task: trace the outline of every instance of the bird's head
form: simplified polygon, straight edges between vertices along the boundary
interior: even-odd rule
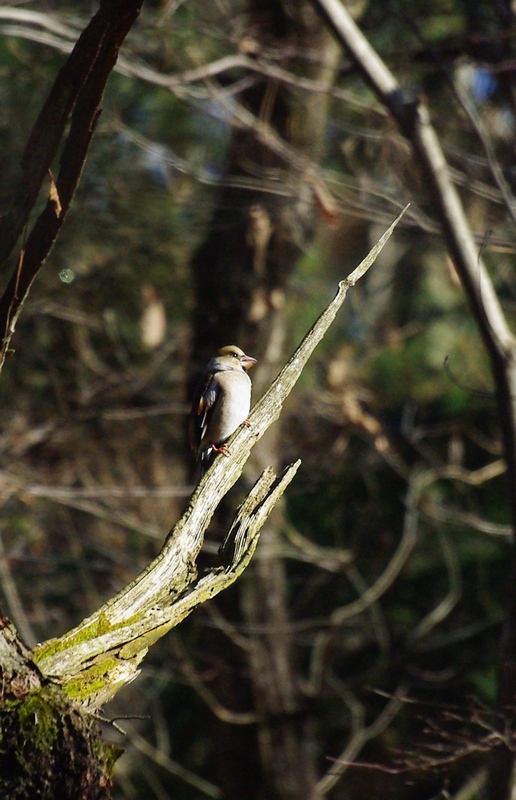
[[[218,352],[217,359],[223,361],[225,368],[230,369],[240,366],[243,370],[248,370],[257,363],[256,359],[245,354],[243,350],[237,346],[232,345],[222,347]]]

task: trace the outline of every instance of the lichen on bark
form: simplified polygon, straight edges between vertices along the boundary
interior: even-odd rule
[[[0,796],[9,800],[53,800],[58,797],[62,800],[102,800],[110,796],[111,777],[115,761],[119,751],[104,742],[97,722],[94,717],[83,712],[74,704],[70,702],[57,686],[47,685],[31,691],[23,698],[3,703],[0,707]]]

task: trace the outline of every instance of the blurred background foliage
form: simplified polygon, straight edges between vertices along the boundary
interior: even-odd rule
[[[68,220],[22,314],[0,385],[0,494],[2,501],[0,580],[3,607],[29,644],[63,633],[130,580],[157,552],[192,492],[185,428],[189,383],[202,355],[192,344],[197,297],[191,264],[206,238],[234,163],[235,103],[269,71],[280,67],[286,103],[325,115],[318,182],[310,198],[315,219],[285,282],[283,362],[336,290],[337,283],[356,265],[403,205],[413,204],[398,232],[363,284],[356,287],[291,397],[277,437],[275,456],[281,465],[301,456],[303,465],[276,523],[275,554],[284,569],[285,631],[291,646],[291,678],[303,700],[299,713],[310,720],[312,759],[320,780],[329,775],[340,757],[341,779],[318,789],[330,798],[426,798],[446,789],[451,795],[481,773],[484,736],[478,720],[495,693],[495,669],[510,531],[489,365],[410,151],[343,53],[337,54],[324,112],[319,91],[299,81],[325,54],[316,47],[298,50],[256,39],[256,21],[270,4],[240,0],[148,2],[111,79],[86,168]],[[123,691],[107,713],[146,717],[123,724],[128,736],[105,732],[128,750],[118,763],[117,798],[273,798],[252,714],[257,686],[239,646],[265,635],[242,611],[238,585],[218,603],[203,608],[151,650],[137,683]],[[498,165],[510,191],[516,180],[513,33],[503,22],[510,4],[440,0],[429,5],[406,0],[364,0],[353,7],[361,27],[404,87],[425,96],[482,253],[510,320],[514,307],[514,225],[492,167]],[[0,5],[0,211],[8,209],[27,136],[67,50],[97,4],[46,0],[14,7],[40,16],[18,18]],[[294,191],[285,178],[297,165],[248,170],[256,197]],[[237,342],[263,360],[268,341],[248,329],[235,328]],[[275,2],[285,28],[314,13],[308,5]],[[193,79],[188,73],[230,55],[236,59],[228,68]],[[403,764],[404,772],[344,766],[355,758],[362,763]],[[215,528],[205,547],[213,559],[221,534]],[[255,59],[256,71],[246,70],[237,57]],[[240,775],[232,764],[231,751],[240,753]],[[303,796],[276,788],[278,798]],[[207,341],[207,351],[227,342]],[[235,183],[246,192],[242,172]]]

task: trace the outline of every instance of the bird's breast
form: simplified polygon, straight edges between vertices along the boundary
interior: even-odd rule
[[[221,442],[225,440],[247,419],[250,410],[251,392],[251,382],[249,376],[245,373],[220,373],[217,378],[220,384],[221,392],[219,399],[215,406],[213,413],[213,429],[216,433],[216,441]]]

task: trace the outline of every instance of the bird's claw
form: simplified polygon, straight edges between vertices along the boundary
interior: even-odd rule
[[[222,453],[227,456],[231,454],[229,449],[226,445],[222,444],[223,445],[218,446],[213,443],[212,442],[211,447],[211,448],[214,453]]]

